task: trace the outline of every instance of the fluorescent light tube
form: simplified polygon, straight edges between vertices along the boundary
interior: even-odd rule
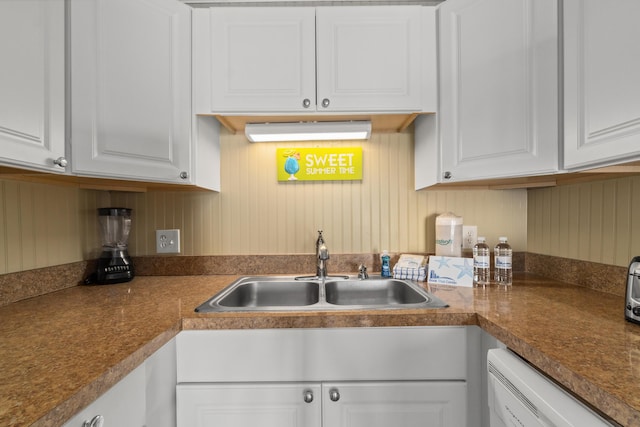
[[[362,140],[369,139],[371,134],[371,121],[346,121],[344,122],[304,122],[282,123],[247,123],[245,126],[245,134],[250,142],[304,141],[323,140]]]

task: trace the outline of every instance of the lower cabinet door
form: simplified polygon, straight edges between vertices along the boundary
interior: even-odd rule
[[[360,382],[322,383],[322,414],[325,427],[455,427],[466,426],[466,381],[418,381],[414,382],[403,381],[401,382]]]
[[[321,427],[321,391],[320,384],[292,383],[243,383],[241,384],[178,384],[177,389],[177,427]]]
[[[83,427],[89,425],[100,425],[104,427],[143,427],[147,426],[145,410],[146,405],[145,400],[145,366],[143,363],[117,383],[110,389],[64,424],[63,427]],[[101,417],[103,424],[98,424],[97,419]],[[93,424],[91,424],[91,420],[96,420]]]

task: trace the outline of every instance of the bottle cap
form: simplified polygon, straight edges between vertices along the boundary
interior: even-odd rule
[[[506,237],[502,236],[504,237],[499,237],[499,241],[501,242],[505,242],[507,241],[507,237]]]
[[[388,250],[383,250],[382,255],[383,256],[388,255]]]
[[[484,243],[486,241],[485,237],[479,236],[478,238],[477,236],[477,241],[480,243]]]

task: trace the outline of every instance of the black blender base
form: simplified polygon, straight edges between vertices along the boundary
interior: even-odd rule
[[[126,282],[131,281],[134,277],[133,271],[123,271],[121,272],[116,272],[101,274],[98,272],[96,272],[96,284],[113,284]]]
[[[116,284],[131,281],[134,277],[134,272],[133,265],[130,258],[127,256],[102,257],[97,260],[97,268],[95,273],[94,273],[85,280],[85,284]]]
[[[131,281],[134,277],[133,270],[128,272],[108,273],[99,274],[97,271],[93,273],[83,281],[85,285],[104,285],[122,283]]]

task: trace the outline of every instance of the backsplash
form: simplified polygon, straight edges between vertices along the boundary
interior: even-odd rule
[[[83,190],[70,186],[49,185],[0,179],[0,274],[22,271],[76,262],[97,257],[95,250],[99,245],[95,208],[109,202],[109,194],[104,192]]]
[[[155,255],[155,229],[180,228],[182,233],[182,255],[201,256],[213,255],[292,254],[312,254],[317,227],[324,228],[330,251],[334,254],[372,254],[387,249],[393,253],[412,252],[433,253],[433,225],[437,214],[449,210],[463,216],[466,224],[476,224],[492,245],[499,235],[506,234],[515,250],[626,267],[632,256],[640,255],[640,240],[631,237],[640,235],[640,223],[633,221],[634,212],[640,212],[640,177],[623,178],[540,189],[491,191],[487,190],[413,191],[413,145],[411,133],[375,134],[371,141],[362,143],[326,143],[322,145],[359,145],[363,146],[364,174],[363,182],[276,183],[275,149],[285,144],[248,144],[243,136],[222,135],[222,193],[182,192],[119,193],[0,179],[0,275],[94,259],[99,255],[96,208],[111,205],[133,207],[135,220],[131,242],[132,256]]]
[[[547,188],[533,189],[528,191],[528,224],[527,228],[528,252],[612,265],[628,267],[631,258],[640,254],[640,221],[638,221],[640,210],[640,176],[628,177]]]
[[[221,138],[222,166],[221,179],[222,193],[167,192],[131,193],[112,193],[112,204],[133,208],[134,224],[131,235],[131,253],[138,256],[155,254],[155,229],[181,229],[182,255],[310,254],[315,250],[316,230],[323,228],[330,254],[380,253],[384,248],[394,253],[407,252],[435,252],[434,224],[436,215],[450,210],[464,217],[465,224],[475,224],[492,245],[500,235],[507,235],[515,251],[526,251],[526,190],[486,190],[414,191],[413,136],[411,130],[403,133],[375,134],[366,142],[287,143],[248,143],[243,135],[223,134]],[[361,146],[363,151],[363,181],[304,182],[277,182],[276,147],[319,146],[326,147]]]

